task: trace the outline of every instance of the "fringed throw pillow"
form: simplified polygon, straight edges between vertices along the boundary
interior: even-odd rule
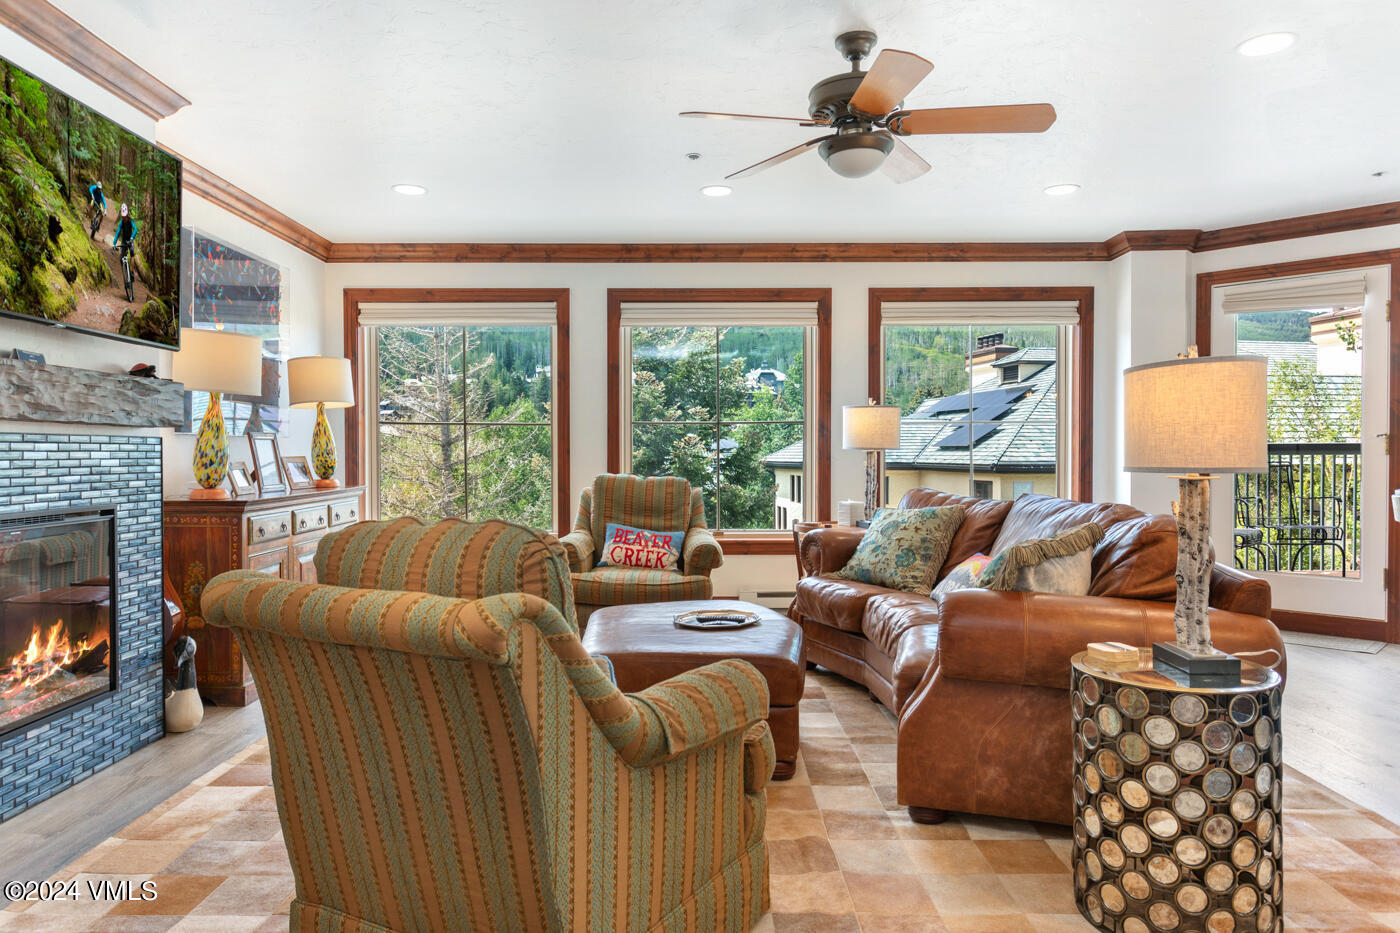
[[[1028,539],[1014,544],[995,556],[978,578],[975,585],[994,590],[1040,592],[1070,595],[1087,595],[1092,581],[1092,556],[1094,547],[1103,537],[1103,527],[1091,522],[1068,529],[1048,538]]]
[[[833,575],[839,578],[927,595],[946,557],[953,538],[966,513],[961,505],[910,509],[887,508],[878,510],[855,552],[845,566]]]

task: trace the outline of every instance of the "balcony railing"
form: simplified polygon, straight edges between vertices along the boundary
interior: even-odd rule
[[[1345,577],[1360,573],[1360,514],[1361,445],[1357,443],[1273,443],[1268,446],[1269,467],[1266,473],[1237,475],[1235,483],[1235,566],[1247,569],[1324,574]]]

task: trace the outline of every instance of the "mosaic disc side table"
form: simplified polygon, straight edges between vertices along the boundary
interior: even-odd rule
[[[1161,670],[1108,671],[1089,664],[1083,651],[1072,658],[1074,778],[1073,872],[1077,908],[1096,928],[1111,933],[1282,933],[1282,835],[1281,678],[1273,670],[1243,661],[1240,687],[1193,687]]]

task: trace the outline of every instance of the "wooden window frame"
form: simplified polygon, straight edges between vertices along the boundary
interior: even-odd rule
[[[1069,350],[1073,376],[1068,409],[1071,427],[1069,497],[1086,503],[1093,500],[1093,375],[1094,289],[1090,287],[1060,287],[1018,286],[1014,287],[937,287],[873,288],[869,290],[868,325],[868,395],[878,400],[884,398],[882,338],[884,302],[940,302],[1073,301],[1077,303],[1078,320]]]
[[[1390,284],[1387,308],[1400,308],[1400,249],[1345,254],[1198,273],[1195,281],[1194,338],[1200,356],[1212,355],[1212,290],[1216,286],[1383,265],[1389,266]],[[1386,614],[1383,626],[1372,620],[1276,609],[1271,612],[1271,619],[1282,629],[1400,643],[1400,522],[1388,520],[1386,573],[1384,578]],[[1389,396],[1388,431],[1392,442],[1388,462],[1388,489],[1400,488],[1400,447],[1394,439],[1400,439],[1400,327],[1388,319]]]
[[[575,508],[570,500],[571,490],[570,475],[569,288],[394,288],[370,287],[343,289],[343,316],[344,354],[351,361],[352,375],[359,399],[364,399],[364,336],[359,321],[360,305],[381,303],[529,303],[552,302],[555,307],[555,343],[557,359],[552,360],[551,378],[556,410],[550,413],[554,437],[556,490],[556,533],[562,535],[571,530]],[[346,484],[358,487],[364,479],[369,437],[362,405],[345,408]]]
[[[621,317],[623,304],[646,302],[664,303],[815,302],[817,310],[817,359],[813,368],[815,378],[810,403],[815,406],[815,445],[812,451],[815,476],[816,516],[804,516],[805,520],[830,521],[831,422],[831,290],[823,288],[656,288],[652,289],[607,289],[607,341],[608,471],[620,472],[622,460],[622,404]],[[715,533],[723,550],[730,554],[792,554],[792,535],[790,530],[723,532]]]

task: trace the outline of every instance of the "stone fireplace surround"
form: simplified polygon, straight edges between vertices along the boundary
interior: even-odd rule
[[[162,520],[161,438],[157,436],[14,433],[0,433],[0,515],[70,508],[116,508],[117,601],[113,611],[119,630],[119,689],[34,726],[0,738],[0,822],[8,819],[163,736]]]

